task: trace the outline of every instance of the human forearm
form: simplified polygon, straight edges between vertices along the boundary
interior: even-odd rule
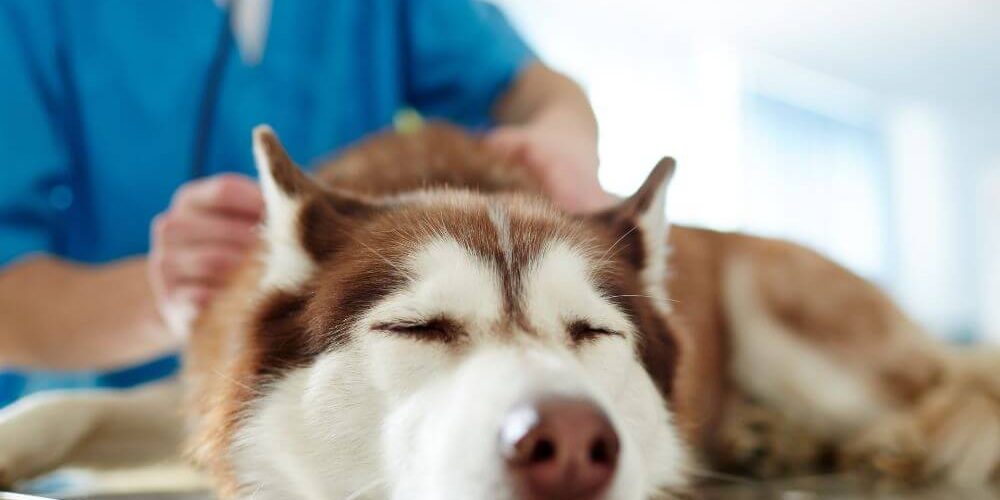
[[[566,77],[549,69],[540,63],[535,63],[523,71],[495,107],[494,116],[501,125],[487,136],[487,142],[496,149],[510,156],[516,163],[524,165],[534,171],[551,199],[559,206],[572,212],[591,212],[608,207],[615,200],[603,190],[598,182],[597,124],[589,102],[580,87]]]
[[[498,102],[493,111],[495,119],[501,124],[537,127],[557,127],[565,134],[575,136],[586,148],[591,149],[596,163],[597,125],[596,119],[587,97],[579,86],[567,77],[551,69],[539,62],[535,62],[523,70]]]
[[[159,318],[148,284],[145,259],[136,258],[98,267],[78,265],[50,257],[39,257],[20,262],[0,271],[0,365],[55,369],[95,369],[116,367],[145,359],[168,351],[177,342],[166,331]]]

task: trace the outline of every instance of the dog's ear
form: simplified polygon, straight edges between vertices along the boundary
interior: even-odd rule
[[[666,262],[668,251],[667,237],[669,226],[666,210],[666,192],[676,166],[674,159],[667,157],[659,161],[642,185],[634,194],[614,207],[595,215],[596,220],[610,229],[615,240],[615,248],[608,250],[622,255],[639,270],[643,286],[649,294],[655,297],[663,296],[662,304],[666,304],[664,286],[666,275]]]
[[[334,192],[319,185],[296,165],[269,126],[261,125],[253,130],[253,150],[266,210],[263,235],[267,247],[263,283],[284,289],[297,287],[312,275],[318,263],[335,249],[343,227],[350,222],[349,218],[364,213],[373,207],[366,202],[348,195]]]

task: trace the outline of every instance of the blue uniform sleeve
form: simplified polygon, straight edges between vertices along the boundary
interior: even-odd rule
[[[492,4],[470,0],[411,0],[406,3],[409,10],[406,14],[407,32],[404,40],[408,44],[407,95],[408,102],[427,116],[444,118],[475,128],[491,124],[490,111],[498,97],[506,90],[517,75],[535,56],[510,25],[502,13]]]
[[[54,243],[54,230],[57,214],[51,199],[68,175],[68,158],[66,145],[61,138],[58,115],[64,98],[59,86],[56,28],[53,5],[43,0],[7,0],[0,4],[0,66],[3,76],[0,80],[0,145],[4,158],[0,171],[0,267],[28,253],[52,251]]]

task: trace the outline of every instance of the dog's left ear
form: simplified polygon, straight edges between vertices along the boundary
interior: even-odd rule
[[[319,262],[336,250],[344,228],[352,223],[353,218],[369,212],[374,206],[344,193],[335,192],[320,185],[303,171],[290,157],[271,128],[263,124],[253,130],[253,150],[265,206],[263,238],[267,244],[263,283],[283,289],[289,289],[300,285],[311,276]]]
[[[616,241],[615,248],[609,251],[623,254],[639,271],[644,287],[650,290],[663,290],[666,277],[666,261],[668,252],[667,237],[669,226],[666,210],[666,192],[677,165],[673,158],[666,157],[659,161],[642,185],[634,194],[616,206],[595,215],[596,220],[610,229]]]

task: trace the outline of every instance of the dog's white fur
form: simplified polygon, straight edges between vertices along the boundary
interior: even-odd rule
[[[403,264],[412,279],[409,286],[384,300],[355,325],[358,342],[286,377],[256,406],[234,449],[241,482],[254,498],[345,498],[362,491],[373,497],[420,499],[514,498],[504,479],[505,466],[495,449],[502,417],[515,405],[537,395],[573,395],[597,401],[611,417],[623,440],[623,455],[609,499],[643,499],[660,486],[681,486],[688,459],[660,396],[636,358],[633,327],[590,283],[587,257],[580,251],[558,242],[545,250],[525,279],[525,312],[541,334],[530,341],[515,341],[494,331],[504,308],[497,271],[454,240],[441,238],[428,243]],[[434,317],[443,314],[466,324],[466,345],[460,349],[364,330],[384,322]],[[566,319],[586,319],[595,325],[626,332],[626,337],[610,337],[582,346],[575,352],[562,334]]]

